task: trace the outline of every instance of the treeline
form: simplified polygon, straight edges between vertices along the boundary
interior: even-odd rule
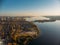
[[[49,18],[52,20],[60,20],[60,16],[43,16]]]

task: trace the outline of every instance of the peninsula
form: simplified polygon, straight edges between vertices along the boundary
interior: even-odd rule
[[[30,40],[31,42],[31,40],[36,38],[37,36],[38,38],[39,32],[39,31],[36,25],[31,22],[26,21],[24,18],[16,17],[2,17],[4,16],[0,17],[0,35],[1,39],[5,39],[3,41],[4,45],[27,45]]]

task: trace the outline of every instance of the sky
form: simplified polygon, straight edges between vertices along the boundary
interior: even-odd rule
[[[50,15],[55,16],[59,15],[60,17],[60,0],[1,0],[0,3],[0,16],[3,16],[1,15],[6,16],[52,16]]]

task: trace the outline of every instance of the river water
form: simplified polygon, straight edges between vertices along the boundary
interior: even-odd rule
[[[56,21],[54,22],[47,22],[41,23],[35,22],[35,23],[41,32],[38,38],[30,42],[29,45],[60,45],[60,21]]]

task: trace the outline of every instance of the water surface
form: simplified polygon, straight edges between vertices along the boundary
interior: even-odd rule
[[[39,37],[36,39],[32,41],[30,41],[32,42],[28,44],[31,45],[60,45],[60,21],[56,21],[54,22],[47,22],[41,23],[35,22],[35,23],[41,32],[41,36],[40,34]]]

